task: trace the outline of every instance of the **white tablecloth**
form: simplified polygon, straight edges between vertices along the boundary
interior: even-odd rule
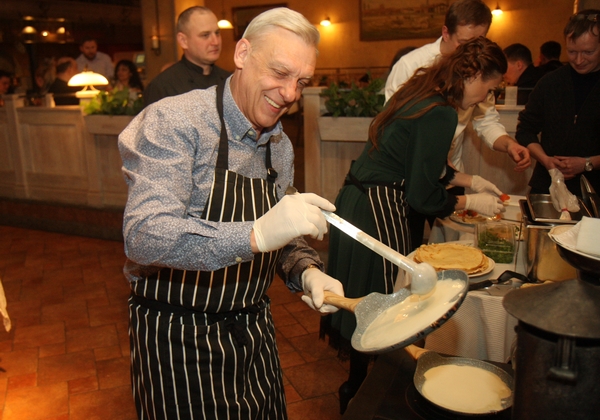
[[[448,321],[437,330],[427,336],[425,348],[444,354],[505,363],[510,360],[511,348],[516,337],[514,329],[518,321],[506,312],[502,305],[503,296],[490,296],[486,291],[473,291],[468,293],[460,308]],[[460,240],[473,242],[474,237],[474,227],[463,225],[447,220],[437,220],[429,239],[430,243],[436,243]],[[516,261],[512,264],[496,264],[493,270],[488,274],[470,279],[471,283],[497,278],[506,270],[511,270],[522,274],[526,273],[525,256],[525,247],[523,242],[517,242]]]

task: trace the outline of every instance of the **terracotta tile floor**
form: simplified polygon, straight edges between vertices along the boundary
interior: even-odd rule
[[[121,271],[124,260],[123,246],[121,242],[11,227],[0,226],[0,274],[8,302],[8,311],[14,326],[9,333],[0,328],[0,420],[132,420],[136,418],[129,382],[129,358],[126,303],[129,291]],[[310,309],[277,278],[270,290],[285,381],[290,420],[339,419],[337,389],[347,376],[347,364],[336,359],[334,351],[318,338],[319,315]]]

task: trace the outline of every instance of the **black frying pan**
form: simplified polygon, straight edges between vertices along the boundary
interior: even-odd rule
[[[513,403],[514,385],[513,377],[502,369],[490,363],[475,359],[460,357],[443,357],[435,352],[420,348],[413,345],[409,345],[404,349],[417,361],[417,365],[413,380],[416,388],[421,395],[433,404],[444,410],[462,415],[476,416],[487,415],[495,413],[497,411],[490,411],[482,413],[476,413],[456,411],[439,405],[424,395],[422,390],[425,380],[425,373],[429,370],[435,367],[445,365],[470,366],[482,369],[492,373],[501,379],[508,387],[512,392],[510,397],[501,400],[502,410],[511,407]]]

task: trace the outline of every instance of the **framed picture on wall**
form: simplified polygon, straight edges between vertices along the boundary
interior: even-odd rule
[[[234,33],[235,40],[240,40],[246,28],[252,19],[261,13],[270,9],[280,7],[287,7],[287,3],[281,3],[277,4],[274,4],[255,6],[233,7],[232,10]]]
[[[446,13],[449,6],[449,0],[436,2],[425,0],[360,0],[360,41],[373,41],[424,38],[436,38],[440,36]]]

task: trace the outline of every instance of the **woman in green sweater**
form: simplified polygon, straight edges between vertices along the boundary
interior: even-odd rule
[[[385,110],[374,119],[369,130],[369,139],[362,154],[352,165],[336,201],[337,214],[405,256],[420,244],[411,244],[411,229],[423,229],[423,226],[409,226],[409,210],[440,217],[447,217],[455,210],[469,209],[489,215],[503,211],[502,202],[495,192],[497,188],[481,178],[477,181],[490,184],[486,193],[455,196],[447,192],[446,185],[470,187],[474,177],[456,171],[447,165],[447,157],[458,121],[457,108],[467,109],[484,100],[490,90],[499,84],[507,68],[505,56],[497,44],[481,37],[460,46],[452,55],[443,57],[431,67],[418,70],[389,101]],[[371,292],[392,293],[399,268],[334,228],[330,231],[328,274],[342,282],[347,298],[363,297]],[[349,341],[356,326],[354,315],[345,311],[341,311],[322,319],[321,336],[329,335],[331,345],[339,349],[341,356],[347,356],[350,350],[350,378],[340,387],[340,408],[343,413],[350,398],[355,394],[366,375],[369,357],[351,349]]]

